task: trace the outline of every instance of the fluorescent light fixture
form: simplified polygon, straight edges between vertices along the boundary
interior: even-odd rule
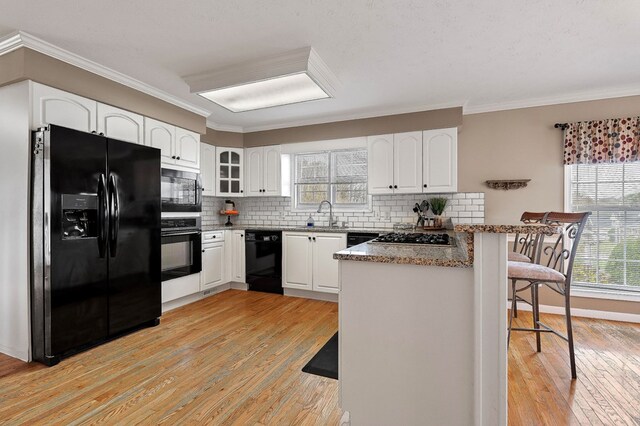
[[[308,47],[270,58],[226,68],[207,74],[183,78],[190,85],[191,91],[233,112],[242,112],[332,97],[337,84],[335,77],[312,49]]]
[[[200,95],[233,112],[241,112],[320,99],[330,96],[321,88],[305,73],[299,73],[250,83],[242,85],[199,93]]]

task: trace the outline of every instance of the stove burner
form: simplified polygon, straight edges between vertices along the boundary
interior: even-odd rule
[[[451,246],[452,242],[448,234],[410,233],[392,233],[383,235],[370,242],[374,243],[401,244],[435,245]]]

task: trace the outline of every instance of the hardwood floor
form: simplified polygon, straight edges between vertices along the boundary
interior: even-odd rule
[[[261,293],[230,290],[168,313],[157,327],[138,332],[72,357],[51,368],[14,362],[6,357],[0,358],[0,421],[10,424],[87,424],[91,423],[122,424],[299,424],[339,424],[338,391],[337,381],[303,373],[301,369],[307,362],[337,330],[337,304]]]
[[[75,356],[52,368],[22,362],[0,355],[0,424],[190,424],[287,425],[294,424],[337,425],[342,413],[338,406],[338,382],[300,372],[303,366],[337,330],[337,304],[232,290],[167,313],[158,327],[141,331]],[[543,353],[536,353],[534,334],[514,333],[510,349],[509,370],[509,425],[620,424],[640,424],[640,325],[575,318],[577,348],[578,380],[571,382],[566,344],[553,336],[543,335]],[[543,314],[543,320],[559,328],[563,322],[563,317]],[[521,312],[518,322],[527,327],[531,320],[528,312]]]
[[[578,379],[571,381],[568,347],[564,340],[549,334],[542,334],[542,353],[536,353],[535,334],[527,332],[513,332],[509,353],[509,425],[640,425],[640,324],[625,323],[573,317]],[[564,316],[541,314],[541,320],[556,329],[564,331]],[[519,318],[514,321],[519,327],[531,327],[531,312],[519,312]]]

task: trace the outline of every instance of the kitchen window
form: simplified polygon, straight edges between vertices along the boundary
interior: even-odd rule
[[[640,294],[640,162],[617,164],[578,164],[567,166],[567,209],[574,212],[581,211],[592,211],[593,213],[586,226],[580,242],[574,265],[574,284],[579,287],[625,293]]]
[[[322,200],[329,200],[336,209],[347,209],[362,210],[369,207],[369,201],[367,181],[367,149],[352,149],[296,154],[294,158],[294,198],[295,208],[303,210],[315,209]]]

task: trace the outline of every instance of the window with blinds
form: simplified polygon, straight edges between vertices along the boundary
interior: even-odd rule
[[[294,168],[295,208],[304,209],[316,208],[321,201],[328,200],[336,207],[357,209],[368,207],[367,182],[367,149],[348,150],[330,151],[299,154],[295,155]]]
[[[586,226],[579,245],[574,266],[574,285],[613,290],[640,292],[640,163],[627,163],[625,164],[579,164],[570,166],[569,180],[570,196],[569,202],[571,211],[592,211],[593,213]]]

